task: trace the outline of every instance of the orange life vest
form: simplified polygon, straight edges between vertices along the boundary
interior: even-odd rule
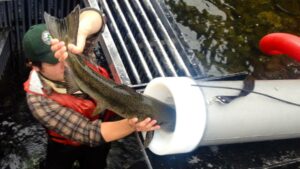
[[[49,96],[44,92],[43,94],[37,93],[33,91],[30,90],[30,76],[29,78],[24,84],[24,90],[28,93],[30,93],[42,95],[55,101],[62,106],[70,108],[86,117],[92,121],[98,119],[99,119],[99,115],[93,116],[92,117],[92,113],[96,107],[96,103],[94,101],[77,97],[67,94],[61,94],[56,92],[52,92]],[[51,130],[47,130],[47,132],[52,140],[59,143],[69,145],[75,146],[79,146],[81,144],[80,143],[66,138]],[[96,72],[103,76],[109,79],[109,75],[107,71],[103,68],[99,66],[95,66],[91,64],[86,64],[90,67]],[[114,112],[108,111],[100,118],[104,121],[108,121],[111,116]]]

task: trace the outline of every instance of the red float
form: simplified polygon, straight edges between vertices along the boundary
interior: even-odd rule
[[[272,33],[263,37],[260,41],[259,46],[260,50],[266,54],[271,55],[279,55],[283,54],[287,55],[292,58],[298,61],[300,61],[300,37],[296,36],[296,35],[285,33]]]

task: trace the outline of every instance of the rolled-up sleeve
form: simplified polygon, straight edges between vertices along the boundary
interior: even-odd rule
[[[32,94],[27,94],[27,102],[32,113],[35,118],[43,125],[48,129],[54,131],[62,136],[67,138],[93,147],[105,142],[101,135],[100,129],[101,125],[101,121],[99,120],[90,121],[90,120],[79,113],[74,111],[71,109],[60,105],[56,102],[50,99],[43,96]]]

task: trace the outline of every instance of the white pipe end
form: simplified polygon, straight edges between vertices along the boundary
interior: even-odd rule
[[[174,133],[167,132],[162,129],[155,131],[153,139],[149,145],[149,149],[154,153],[158,155],[166,155],[171,154],[186,153],[191,151],[195,149],[199,144],[203,135],[205,129],[206,123],[206,107],[203,95],[201,91],[200,87],[192,86],[197,84],[193,79],[186,77],[166,77],[162,78],[157,78],[151,81],[147,86],[144,92],[145,95],[151,96],[159,100],[164,102],[175,106],[176,112],[176,123]]]

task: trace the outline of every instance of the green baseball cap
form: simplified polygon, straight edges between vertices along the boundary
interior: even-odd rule
[[[58,63],[58,59],[54,58],[54,53],[51,49],[50,44],[51,36],[48,30],[47,29],[45,24],[39,24],[37,25],[31,26],[28,31],[24,35],[22,43],[24,52],[25,52],[25,56],[32,61],[36,61],[45,62],[50,64],[54,64]]]

